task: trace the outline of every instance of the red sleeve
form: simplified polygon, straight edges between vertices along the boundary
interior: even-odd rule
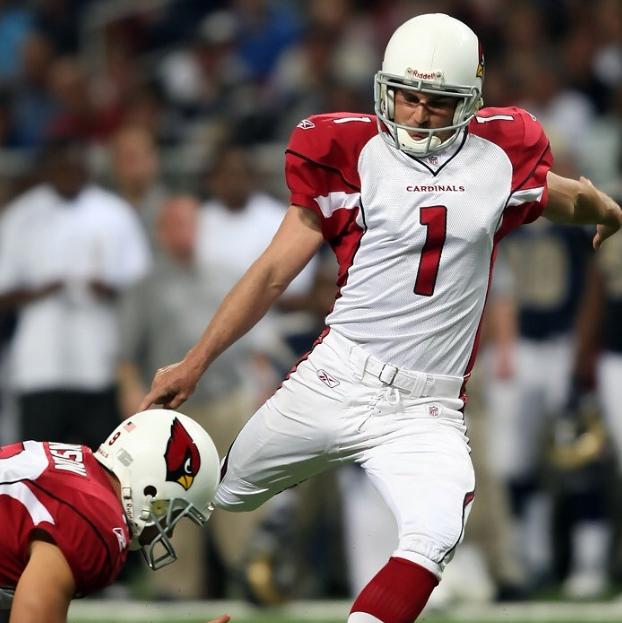
[[[300,122],[293,132],[286,150],[285,169],[287,183],[290,190],[290,203],[311,209],[321,217],[324,237],[329,240],[340,234],[338,222],[344,222],[344,219],[332,219],[333,213],[341,207],[352,207],[353,203],[357,203],[360,195],[360,179],[358,169],[358,160],[361,150],[370,139],[377,134],[377,125],[374,116],[351,113],[339,113],[313,116]]]
[[[502,224],[496,236],[501,237],[522,224],[529,223],[541,216],[548,199],[548,192],[546,180],[547,174],[554,162],[548,139],[541,125],[534,116],[522,109],[514,107],[506,108],[486,108],[479,113],[469,127],[471,132],[492,141],[504,150],[512,165],[512,177],[510,193],[507,201]]]
[[[16,443],[0,447],[0,459],[7,459],[17,455],[24,451],[24,446],[22,442]]]
[[[97,591],[114,582],[126,562],[127,546],[121,547],[114,531],[117,522],[111,521],[109,530],[103,530],[98,526],[85,514],[80,513],[65,503],[59,502],[54,517],[55,523],[42,522],[31,529],[45,532],[50,536],[62,552],[71,568],[76,584],[76,593],[82,595]],[[90,498],[89,502],[92,513],[97,513],[99,524],[105,518],[108,508],[92,508],[97,505]]]

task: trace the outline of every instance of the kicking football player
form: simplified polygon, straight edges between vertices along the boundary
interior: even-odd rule
[[[176,556],[169,538],[178,522],[186,516],[199,525],[207,522],[218,480],[219,464],[217,453],[209,434],[192,419],[173,411],[162,410],[158,413],[139,413],[119,425],[94,454],[87,446],[49,442],[25,441],[0,448],[0,557],[0,620],[12,623],[60,623],[65,621],[71,599],[99,590],[113,582],[125,563],[128,549],[140,549],[150,567],[155,570],[174,561]],[[223,616],[210,623],[226,623],[230,617]]]
[[[375,77],[375,116],[352,113],[323,114],[301,121],[292,134],[286,154],[286,175],[292,202],[273,241],[224,300],[199,341],[181,361],[158,370],[141,407],[156,403],[175,408],[186,399],[214,359],[255,324],[326,239],[338,257],[340,293],[316,346],[242,429],[224,460],[222,480],[215,499],[215,506],[232,511],[250,511],[277,493],[333,465],[356,461],[364,468],[394,514],[400,535],[396,551],[355,600],[348,623],[410,623],[419,615],[463,535],[475,487],[464,418],[465,384],[474,362],[480,324],[497,244],[511,230],[542,215],[556,222],[597,225],[593,243],[596,248],[622,224],[622,208],[583,178],[575,180],[552,174],[550,145],[537,119],[521,108],[482,108],[483,58],[477,37],[465,24],[444,14],[427,14],[411,19],[397,29],[386,47],[382,69]]]

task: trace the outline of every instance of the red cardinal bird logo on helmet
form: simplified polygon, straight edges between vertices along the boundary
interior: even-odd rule
[[[483,48],[481,42],[478,41],[478,50],[479,60],[478,65],[476,71],[476,77],[484,79],[484,64],[485,66]]]
[[[186,491],[190,488],[201,464],[200,455],[197,447],[190,435],[177,418],[172,421],[171,430],[171,435],[168,441],[164,456],[167,470],[166,477],[167,481],[178,482]]]

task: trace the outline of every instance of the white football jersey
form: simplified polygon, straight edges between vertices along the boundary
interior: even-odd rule
[[[474,361],[478,332],[491,276],[496,244],[509,230],[539,217],[547,201],[546,176],[552,162],[548,141],[539,123],[529,113],[517,108],[483,109],[455,144],[437,156],[414,159],[387,145],[379,134],[374,116],[349,114],[317,115],[301,122],[292,135],[287,151],[286,172],[292,203],[312,209],[321,217],[323,233],[338,257],[340,292],[326,325],[365,347],[372,355],[393,365],[431,373],[459,376],[468,374]]]

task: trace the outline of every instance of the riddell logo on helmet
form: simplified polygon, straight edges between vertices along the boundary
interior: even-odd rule
[[[164,456],[166,464],[166,480],[180,484],[186,491],[190,488],[199,469],[201,464],[200,454],[196,445],[190,435],[177,418],[175,418],[171,426],[171,435],[168,441]]]
[[[406,70],[406,76],[411,79],[423,80],[430,81],[443,81],[443,73],[439,71],[425,72],[421,72],[414,68],[408,67]]]

